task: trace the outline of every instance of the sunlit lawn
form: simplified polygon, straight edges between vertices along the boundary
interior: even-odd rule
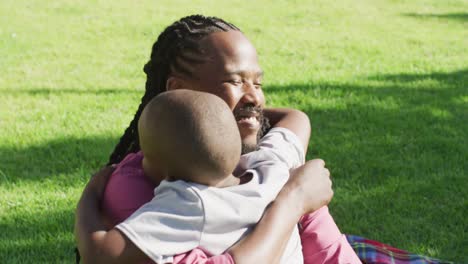
[[[132,118],[144,89],[145,77],[141,69],[149,56],[151,45],[163,28],[182,16],[195,13],[220,16],[238,25],[257,47],[265,73],[265,92],[269,105],[296,107],[308,113],[312,121],[313,133],[307,158],[324,158],[333,175],[335,196],[330,208],[342,231],[381,241],[403,249],[443,259],[468,262],[467,216],[468,161],[468,1],[403,1],[248,1],[173,1],[40,1],[2,0],[0,6],[0,263],[70,263],[74,261],[72,231],[75,205],[90,174],[104,164],[122,132]]]

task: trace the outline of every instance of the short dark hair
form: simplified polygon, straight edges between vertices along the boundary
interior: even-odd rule
[[[141,148],[145,157],[149,163],[156,162],[156,166],[160,166],[171,176],[172,180],[183,180],[211,186],[231,175],[240,159],[241,151],[241,137],[232,111],[222,99],[214,94],[184,89],[177,89],[159,94],[149,102],[143,111],[138,124]]]

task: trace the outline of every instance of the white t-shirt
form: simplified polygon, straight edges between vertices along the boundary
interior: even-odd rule
[[[273,128],[259,141],[259,150],[242,155],[237,168],[253,175],[249,182],[234,186],[219,188],[178,180],[173,182],[163,181],[154,191],[155,197],[149,202],[140,208],[122,223],[115,227],[121,231],[139,248],[156,263],[172,262],[175,255],[189,251],[197,247],[201,247],[214,255],[222,254],[250,231],[260,219],[267,205],[276,198],[278,193],[289,178],[289,170],[303,164],[305,158],[302,144],[294,133],[284,128]],[[290,238],[280,263],[303,263],[302,251],[299,234],[296,227]]]

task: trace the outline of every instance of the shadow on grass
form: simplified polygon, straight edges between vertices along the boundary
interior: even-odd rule
[[[464,209],[466,205],[468,185],[466,181],[468,153],[467,145],[468,133],[466,98],[467,68],[452,72],[436,72],[428,74],[401,74],[374,76],[357,82],[336,84],[329,83],[293,84],[284,86],[272,85],[265,88],[265,92],[271,99],[280,98],[285,105],[302,109],[310,116],[313,126],[313,133],[308,158],[319,157],[325,159],[332,173],[336,192],[330,209],[343,232],[369,237],[405,249],[443,259],[461,261],[467,256],[464,237],[466,224]],[[104,164],[118,139],[109,137],[92,137],[88,138],[63,138],[22,149],[0,149],[1,169],[11,181],[22,180],[41,180],[52,175],[91,171]],[[37,216],[37,230],[59,233],[64,231],[50,225],[49,214]],[[28,250],[52,250],[40,243],[8,248],[19,256]],[[3,234],[5,241],[21,242],[33,230],[26,228],[27,232],[16,234]],[[56,212],[54,223],[72,221],[68,212]],[[2,230],[15,230],[14,222],[2,223]]]
[[[343,169],[343,174],[354,168],[367,170],[362,180],[367,183],[378,182],[379,178],[385,179],[390,171],[402,175],[401,169],[410,174],[443,170],[459,169],[464,172],[468,171],[466,162],[467,154],[468,125],[465,121],[468,117],[468,108],[464,102],[468,94],[466,89],[468,69],[448,73],[416,74],[403,74],[372,76],[369,80],[382,80],[382,82],[369,84],[365,81],[355,84],[337,84],[321,83],[305,85],[299,84],[284,86],[268,86],[265,93],[272,97],[289,98],[288,105],[299,107],[308,114],[312,121],[313,133],[309,150],[309,157],[320,156],[332,162],[340,160],[337,166]],[[320,97],[324,102],[331,99],[339,101],[340,107],[315,106],[308,103],[307,97]],[[353,164],[358,160],[366,165]],[[349,177],[358,177],[354,174]]]
[[[402,15],[412,17],[418,18],[425,19],[445,19],[454,20],[462,22],[467,22],[468,20],[468,13],[463,12],[459,12],[457,13],[435,14],[431,14],[411,13],[406,13]]]
[[[5,263],[71,263],[74,259],[74,246],[73,232],[74,212],[71,210],[59,210],[51,208],[50,210],[39,212],[34,212],[35,217],[31,218],[31,212],[28,208],[28,213],[11,215],[0,221],[0,251],[0,259]]]
[[[87,174],[104,165],[108,161],[108,157],[118,141],[118,138],[106,137],[89,137],[87,138],[61,138],[24,148],[12,148],[0,147],[0,158],[2,161],[0,165],[0,183],[5,182],[13,183],[19,180],[23,181],[28,180],[41,181],[47,178],[76,173],[82,173]]]
[[[369,79],[373,80],[390,81],[398,83],[414,82],[417,81],[432,80],[436,81],[442,84],[442,88],[459,87],[463,89],[468,82],[468,69],[457,70],[459,71],[449,72],[435,72],[427,74],[407,74],[403,73],[401,74],[387,75],[383,75],[371,76]]]
[[[465,204],[463,200],[463,193],[466,186],[466,180],[462,171],[458,175],[436,172],[413,177],[389,175],[387,180],[372,187],[357,189],[358,183],[344,187],[335,188],[335,201],[329,206],[341,231],[374,239],[411,252],[427,255],[436,258],[466,263],[466,241],[464,235],[466,227]],[[340,186],[339,180],[334,186]],[[454,198],[462,200],[454,201]]]
[[[453,72],[436,72],[428,74],[401,74],[373,76],[368,79],[348,84],[316,83],[265,87],[265,93],[271,98],[288,98],[284,106],[295,106],[306,112],[311,119],[313,130],[307,158],[321,157],[325,160],[332,173],[335,187],[335,197],[330,208],[343,232],[369,237],[404,249],[442,259],[464,261],[467,255],[465,247],[464,229],[467,223],[463,214],[467,199],[467,190],[468,156],[468,109],[465,102],[468,95],[466,88],[468,69]]]

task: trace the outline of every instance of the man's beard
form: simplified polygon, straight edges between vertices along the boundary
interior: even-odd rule
[[[264,116],[263,108],[258,106],[256,107],[252,106],[248,106],[242,109],[244,111],[256,112],[257,114],[257,118],[261,126],[257,134],[257,137],[256,144],[246,144],[242,142],[242,147],[241,154],[245,154],[258,150],[258,142],[259,144],[261,138],[268,132],[271,127],[268,118]]]

